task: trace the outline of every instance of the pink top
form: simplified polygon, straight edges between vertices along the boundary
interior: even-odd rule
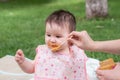
[[[37,80],[88,80],[88,77],[86,71],[86,65],[87,57],[84,53],[84,51],[79,48],[75,46],[71,46],[70,49],[70,51],[72,55],[66,55],[58,53],[52,53],[50,49],[45,45],[41,45],[36,48],[37,56],[35,62],[36,60],[35,67],[35,75],[34,79]]]

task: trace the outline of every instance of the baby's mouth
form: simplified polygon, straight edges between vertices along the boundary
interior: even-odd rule
[[[60,44],[56,43],[48,42],[48,46],[51,50],[52,52],[56,52],[60,50]]]

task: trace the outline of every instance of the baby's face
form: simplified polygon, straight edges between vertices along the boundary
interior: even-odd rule
[[[63,27],[59,26],[56,24],[52,24],[52,27],[48,22],[46,25],[45,39],[45,41],[49,48],[51,48],[49,44],[49,43],[54,45],[51,46],[55,47],[54,46],[61,45],[65,40],[65,43],[61,46],[59,50],[63,49],[67,47],[68,47],[67,38],[69,34],[69,30],[68,27]],[[56,51],[58,51],[57,49]],[[55,45],[55,44],[56,44],[57,45]]]

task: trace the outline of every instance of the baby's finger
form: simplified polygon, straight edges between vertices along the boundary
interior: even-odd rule
[[[21,59],[19,57],[15,57],[15,60],[18,61]]]
[[[17,50],[16,54],[20,56],[24,56],[23,52],[20,48],[19,50]]]
[[[20,56],[16,56],[15,59],[16,62],[20,64],[24,62],[25,58]]]
[[[16,56],[15,59],[15,61],[19,62],[20,61],[20,57]]]

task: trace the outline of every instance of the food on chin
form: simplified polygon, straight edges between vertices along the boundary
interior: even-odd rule
[[[60,50],[60,44],[49,42],[48,43],[48,47],[53,51],[51,52],[56,52],[56,51]]]

